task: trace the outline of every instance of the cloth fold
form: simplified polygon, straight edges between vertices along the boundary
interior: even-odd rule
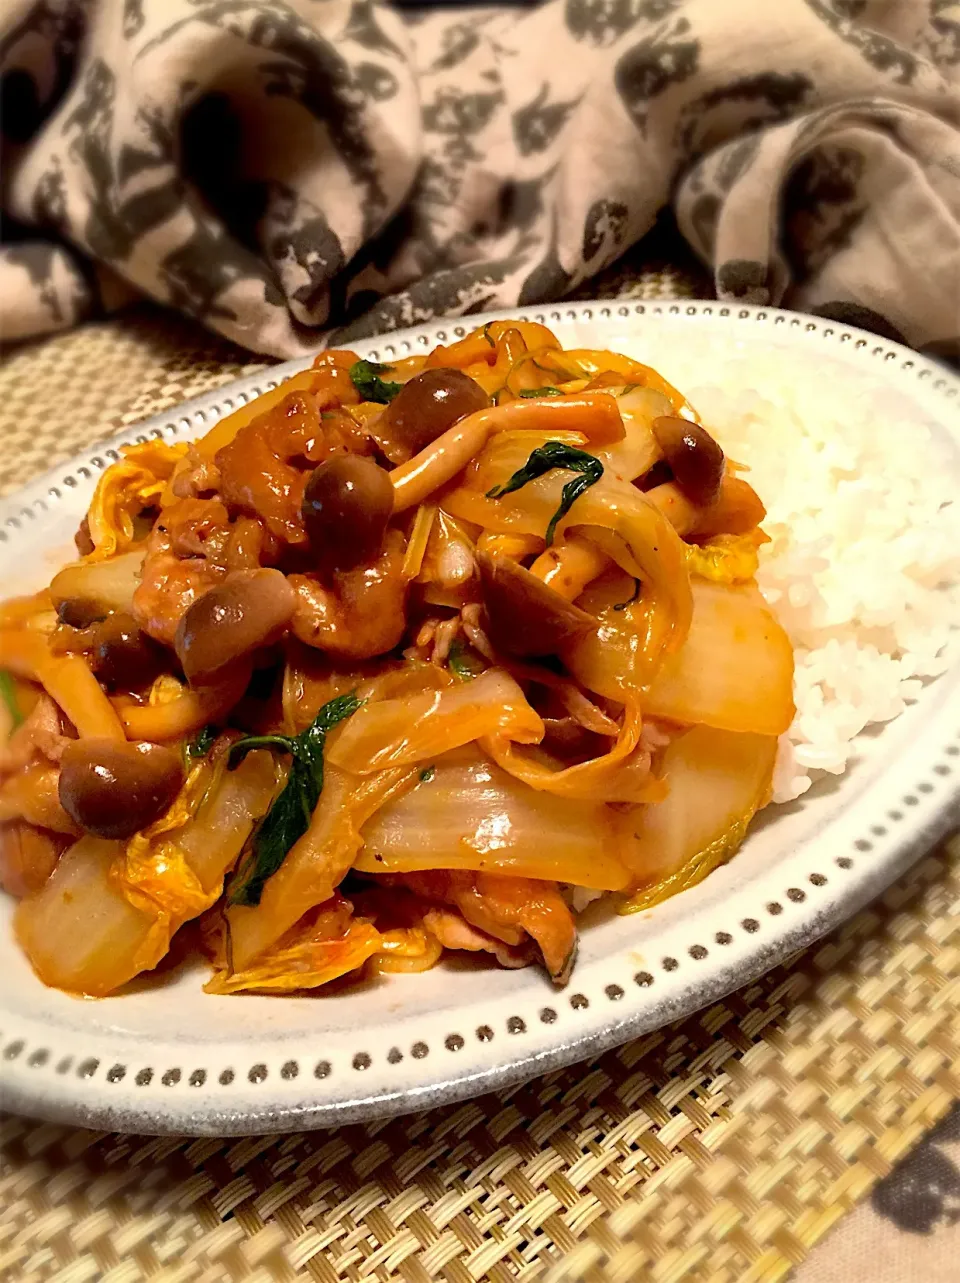
[[[445,315],[561,298],[621,256],[671,203],[684,236],[712,269],[720,298],[791,306],[866,324],[948,357],[960,352],[960,6],[949,0],[550,0],[536,9],[442,7],[416,15],[370,0],[9,0],[0,16],[3,242],[0,246],[0,326],[7,341],[66,327],[125,297],[142,293],[191,314],[228,338],[258,352],[288,357],[317,348],[335,327],[340,341]]]

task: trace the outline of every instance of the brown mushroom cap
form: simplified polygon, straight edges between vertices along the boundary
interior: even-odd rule
[[[91,664],[99,680],[110,689],[135,690],[147,685],[157,676],[163,661],[163,653],[157,643],[140,629],[132,615],[126,612],[116,612],[97,625]]]
[[[103,838],[124,840],[151,824],[167,811],[177,796],[183,781],[183,768],[179,755],[167,748],[151,743],[120,742],[108,739],[86,738],[70,742],[63,753],[58,786],[60,802],[72,819],[87,832]]]
[[[232,663],[277,640],[288,626],[296,605],[296,594],[280,571],[271,568],[235,572],[195,601],[186,612],[177,630],[174,647],[190,685],[208,685],[216,681]]]
[[[489,636],[495,647],[506,654],[525,657],[554,654],[574,637],[595,627],[594,617],[568,601],[519,564],[505,557],[494,557],[481,552],[477,557],[488,621]]]
[[[706,507],[715,502],[719,496],[725,464],[723,451],[710,434],[700,425],[683,418],[671,416],[662,416],[653,419],[652,430],[671,468],[678,486],[689,500],[698,506]]]
[[[370,458],[354,455],[339,455],[326,460],[314,470],[306,484],[302,506],[302,515],[313,552],[323,569],[348,570],[374,560],[380,551],[387,526],[393,511],[394,493],[389,474]]]
[[[438,367],[425,370],[410,379],[384,411],[383,417],[387,433],[397,449],[387,449],[393,462],[401,462],[415,454],[466,416],[489,406],[491,400],[478,383],[459,369]]]

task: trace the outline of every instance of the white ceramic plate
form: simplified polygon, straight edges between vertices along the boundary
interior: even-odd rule
[[[798,803],[765,811],[737,857],[701,884],[643,915],[606,918],[585,929],[573,981],[559,993],[538,970],[505,971],[466,962],[445,964],[424,975],[396,976],[338,993],[304,998],[204,996],[200,964],[137,983],[125,995],[87,1002],[44,988],[34,977],[10,936],[11,903],[0,897],[0,1061],[3,1105],[14,1110],[89,1127],[154,1133],[239,1134],[323,1126],[432,1106],[511,1083],[591,1055],[714,1001],[820,936],[894,880],[952,824],[960,795],[960,664],[955,665],[881,733],[861,737],[857,762],[842,780],[819,784]],[[960,482],[960,380],[908,350],[859,331],[771,309],[699,304],[594,304],[519,311],[552,327],[565,345],[603,347],[637,356],[665,372],[696,359],[702,383],[719,380],[738,361],[778,351],[798,380],[830,380],[898,416],[905,434],[923,424],[933,430]],[[0,571],[3,594],[38,587],[70,552],[71,539],[101,471],[116,457],[116,445],[153,436],[183,439],[206,431],[217,418],[308,363],[302,360],[244,379],[128,431],[0,504]],[[449,321],[354,345],[363,355],[385,361],[465,334],[468,325]]]

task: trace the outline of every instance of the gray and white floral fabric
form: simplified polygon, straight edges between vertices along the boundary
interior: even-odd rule
[[[792,1283],[957,1283],[960,1254],[960,1103],[932,1131],[875,1186],[869,1198],[861,1202],[811,1253],[794,1274]]]
[[[717,293],[725,299],[778,303],[866,324],[950,357],[960,334],[960,6],[953,0],[549,0],[535,9],[439,7],[414,15],[375,0],[4,0],[0,7],[4,228],[0,259],[0,325],[7,340],[64,327],[135,292],[168,303],[254,351],[288,357],[318,347],[330,328],[355,337],[447,314],[556,299],[577,288],[645,234],[662,208],[672,204],[681,232],[714,271]]]

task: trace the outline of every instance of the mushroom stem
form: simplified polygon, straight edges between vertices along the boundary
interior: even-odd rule
[[[406,463],[395,469],[390,475],[394,488],[394,511],[399,512],[423,502],[433,491],[450,481],[481,451],[494,431],[525,430],[548,433],[578,431],[597,444],[622,439],[624,429],[615,398],[605,393],[597,392],[569,398],[522,399],[475,412],[450,428]]]
[[[25,629],[0,631],[0,666],[20,677],[39,682],[71,721],[81,737],[93,736],[118,740],[124,739],[123,728],[114,710],[83,657],[78,655],[59,657],[51,654],[46,636],[35,630]]]
[[[117,710],[127,734],[131,739],[161,742],[182,738],[195,733],[210,723],[216,723],[225,717],[242,696],[249,682],[252,670],[252,661],[238,661],[237,666],[216,685],[197,689],[188,689],[168,703],[152,705],[122,704]]]
[[[609,558],[598,548],[585,540],[572,538],[559,545],[548,549],[539,556],[530,568],[533,575],[568,601],[574,601],[591,581],[601,574],[609,563]]]

